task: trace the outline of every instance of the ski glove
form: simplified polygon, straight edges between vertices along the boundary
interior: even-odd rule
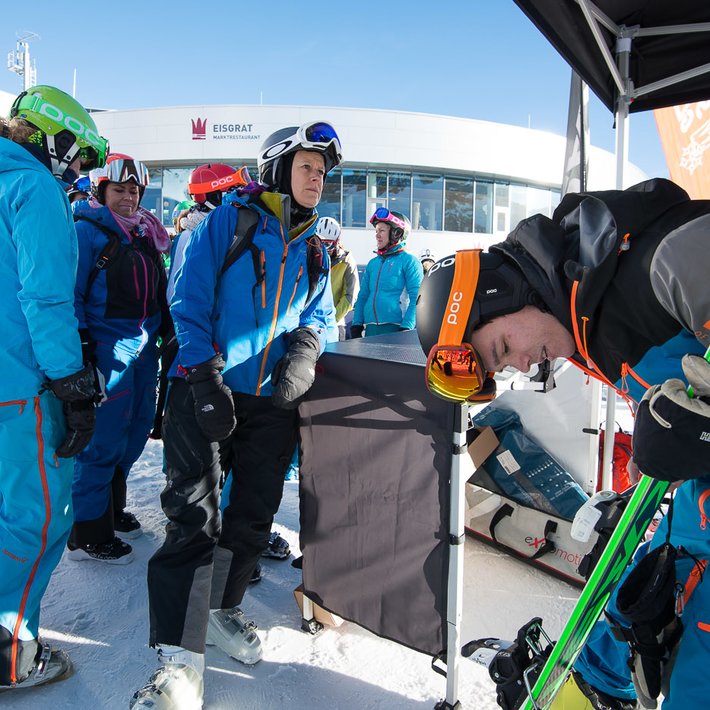
[[[272,401],[275,406],[284,409],[296,409],[313,384],[315,377],[315,365],[320,353],[320,342],[317,333],[309,327],[300,327],[288,334],[288,348],[286,353],[275,365],[271,376],[272,390]]]
[[[633,438],[633,457],[641,472],[654,478],[671,482],[697,478],[710,474],[710,363],[700,356],[686,354],[682,361],[683,371],[693,390],[694,397],[689,397],[685,383],[678,379],[669,379],[664,383],[648,389],[641,402],[636,417]]]
[[[236,421],[233,401],[231,391],[223,382],[221,373],[226,364],[220,354],[203,363],[187,368],[186,382],[190,385],[194,401],[195,417],[200,428],[208,440],[218,442],[226,439],[236,427]]]
[[[356,339],[354,338],[359,338],[363,337],[364,325],[361,324],[357,325],[351,325],[350,331],[351,333],[351,338]]]
[[[62,400],[67,429],[64,441],[56,450],[56,456],[64,458],[73,457],[79,453],[89,444],[95,428],[96,378],[94,367],[89,364],[82,370],[72,375],[48,382],[47,388],[51,390],[58,399]]]

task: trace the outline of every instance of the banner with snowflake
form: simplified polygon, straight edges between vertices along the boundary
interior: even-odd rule
[[[671,179],[685,189],[693,199],[710,199],[710,101],[703,101],[654,110],[656,122],[666,158]]]

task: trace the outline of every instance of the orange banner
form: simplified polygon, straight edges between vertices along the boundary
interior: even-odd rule
[[[710,199],[710,100],[654,110],[654,114],[669,170],[671,179],[686,190],[692,199]]]

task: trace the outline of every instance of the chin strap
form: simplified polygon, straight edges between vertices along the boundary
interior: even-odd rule
[[[56,141],[56,139],[68,132],[62,131],[56,137],[48,134],[44,134],[44,139],[45,149],[50,160],[51,170],[56,177],[64,178],[65,173],[80,151],[80,147],[77,141],[73,140],[60,158],[58,150],[65,140]]]

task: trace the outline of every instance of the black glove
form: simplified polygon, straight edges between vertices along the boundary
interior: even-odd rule
[[[96,363],[96,357],[95,353],[96,349],[96,341],[90,337],[88,329],[84,328],[79,328],[79,336],[81,341],[82,355],[84,363]]]
[[[77,455],[89,444],[95,428],[96,377],[93,365],[87,365],[84,369],[72,375],[49,382],[47,386],[57,397],[64,402],[63,407],[67,428],[65,439],[56,451],[57,457],[68,458]]]
[[[231,391],[223,382],[221,373],[226,365],[221,355],[216,355],[209,360],[196,366],[187,368],[188,373],[184,379],[190,384],[194,400],[194,406],[197,423],[204,434],[209,440],[218,442],[226,439],[236,426],[234,407]]]
[[[278,407],[284,409],[295,409],[313,384],[315,377],[315,364],[320,353],[320,342],[317,333],[308,327],[300,327],[289,333],[288,338],[288,348],[286,353],[275,365],[271,376],[272,390],[272,402]]]
[[[364,325],[360,324],[356,325],[351,325],[350,331],[352,339],[363,337]]]
[[[671,482],[710,475],[710,364],[704,358],[693,355],[685,355],[682,361],[683,371],[693,390],[694,398],[689,396],[685,385],[680,379],[671,379],[648,390],[641,401],[636,417],[632,443],[634,460],[641,472],[654,478]]]

